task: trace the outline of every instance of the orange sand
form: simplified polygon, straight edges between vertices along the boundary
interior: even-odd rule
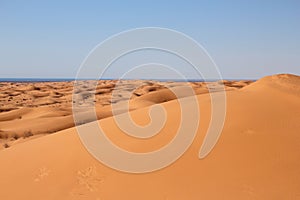
[[[19,84],[1,83],[0,104],[1,108],[0,119],[0,131],[2,144],[6,143],[11,147],[0,150],[0,199],[35,199],[52,200],[81,199],[108,200],[131,199],[168,200],[229,199],[300,199],[300,87],[300,77],[292,75],[275,75],[266,77],[251,84],[247,81],[233,82],[225,81],[227,100],[227,113],[224,128],[216,146],[208,156],[200,160],[198,154],[210,121],[210,96],[207,92],[207,88],[216,83],[191,83],[197,95],[201,116],[198,133],[192,145],[178,161],[160,171],[144,174],[132,174],[116,171],[102,164],[92,157],[83,146],[74,127],[71,105],[72,83],[51,83]],[[167,123],[158,135],[146,141],[141,141],[125,135],[117,128],[111,115],[109,98],[114,82],[108,81],[98,85],[99,92],[96,96],[97,113],[100,120],[92,123],[99,123],[107,132],[109,138],[119,146],[130,151],[145,152],[160,148],[172,138],[180,121],[178,103],[170,91],[154,81],[137,90],[130,103],[132,116],[140,125],[149,123],[148,111],[151,105],[160,103],[165,109],[168,115]],[[33,136],[25,137],[24,132],[30,132]],[[171,83],[176,87],[180,90],[180,83]],[[185,97],[187,105],[190,97]],[[42,135],[46,136],[33,139]]]

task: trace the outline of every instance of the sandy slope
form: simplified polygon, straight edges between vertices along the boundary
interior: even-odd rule
[[[74,122],[72,114],[72,104],[73,82],[45,82],[43,83],[0,83],[0,149],[7,144],[10,146],[33,138],[32,136],[38,137],[43,135],[52,133],[69,128],[74,127]],[[132,96],[133,102],[130,108],[132,110],[175,99],[174,94],[164,86],[166,86],[182,92],[183,83],[177,82],[170,82],[166,83],[154,81],[130,81],[122,80],[116,87],[117,81],[109,80],[103,80],[98,82],[95,93],[95,101],[98,119],[102,119],[111,116],[111,104],[118,104],[126,101],[126,91],[134,90]],[[195,82],[191,84],[196,94],[208,93],[208,87],[213,88],[218,83],[206,83]],[[88,82],[84,81],[81,87],[75,89],[77,94],[79,94],[84,98],[82,103],[87,105],[87,98],[90,98],[89,93],[93,88],[89,87]],[[251,83],[251,81],[239,81],[241,82],[226,81],[224,83],[227,90],[231,90],[239,88]],[[113,90],[115,90],[117,97],[111,100]],[[125,112],[123,108],[119,113]],[[83,109],[82,114],[87,115]]]
[[[198,133],[192,145],[184,155],[171,166],[156,172],[145,174],[131,174],[119,172],[111,169],[98,162],[83,147],[74,128],[65,130],[17,145],[0,151],[0,199],[106,199],[110,200],[129,199],[173,200],[194,199],[300,199],[300,128],[299,77],[290,75],[279,75],[264,78],[244,88],[227,92],[227,113],[225,125],[220,139],[214,149],[206,158],[199,160],[198,154],[210,120],[210,96],[206,94],[198,95],[201,117]],[[142,152],[154,150],[166,144],[174,135],[180,120],[179,108],[176,99],[161,104],[166,108],[168,116],[166,125],[158,135],[146,141],[132,138],[124,135],[116,126],[113,118],[109,117],[93,123],[99,123],[104,130],[108,130],[108,136],[121,147],[131,151]],[[149,120],[147,106],[131,112],[133,118],[141,124],[146,124]],[[189,97],[185,101],[189,106]],[[146,100],[150,101],[153,97]]]

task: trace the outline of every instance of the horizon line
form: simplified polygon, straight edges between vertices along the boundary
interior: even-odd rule
[[[121,79],[115,78],[102,78],[98,79],[92,78],[79,78],[81,79],[73,78],[1,78],[0,76],[0,82],[62,82],[67,81],[86,80],[99,80],[97,81],[104,80],[132,80],[159,81],[163,81],[161,82],[168,81],[172,81],[181,82],[179,81],[188,82],[195,82],[200,81],[198,82],[209,81],[217,81],[224,80],[233,81],[244,80],[255,81],[259,79],[249,78],[231,78],[211,79],[203,79],[189,78],[183,79],[177,78],[179,79],[165,78],[160,79],[158,78],[125,78]]]

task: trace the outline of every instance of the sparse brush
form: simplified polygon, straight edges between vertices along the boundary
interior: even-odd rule
[[[16,134],[13,134],[12,137],[13,138],[16,140],[19,139],[20,136]]]
[[[24,131],[23,137],[24,139],[29,137],[33,136],[33,134],[30,130],[25,132]]]

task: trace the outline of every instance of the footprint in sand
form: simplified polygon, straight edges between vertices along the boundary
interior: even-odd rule
[[[78,195],[80,196],[88,194],[88,193],[96,191],[100,189],[100,185],[104,182],[104,177],[102,177],[97,174],[96,167],[92,166],[89,167],[85,169],[77,171],[77,182],[76,187],[72,190],[71,195]]]
[[[39,169],[35,179],[33,180],[37,182],[38,182],[45,178],[49,175],[50,171],[50,170],[45,167],[43,167]]]

